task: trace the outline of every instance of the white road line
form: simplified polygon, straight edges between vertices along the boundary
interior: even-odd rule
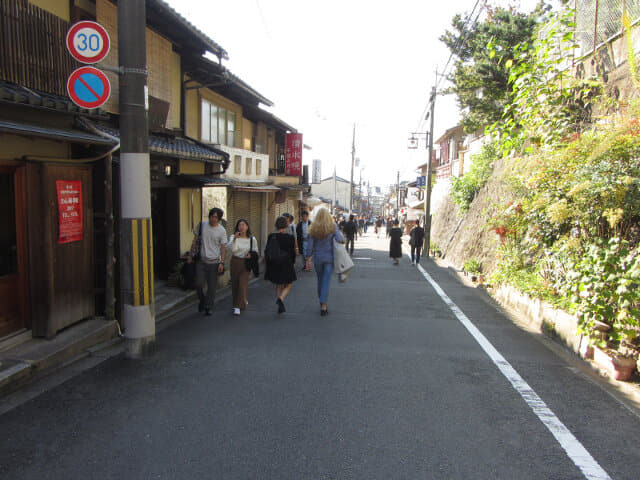
[[[587,479],[600,480],[611,480],[611,478],[595,460],[579,441],[546,405],[544,402],[508,362],[475,326],[462,311],[446,294],[430,275],[418,264],[418,269],[440,297],[469,332],[515,389],[522,397],[532,410],[553,435],[576,466],[580,469]]]

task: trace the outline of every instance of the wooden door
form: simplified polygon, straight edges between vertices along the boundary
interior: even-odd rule
[[[28,322],[26,282],[26,253],[24,181],[24,167],[8,167],[0,166],[0,337],[4,336],[28,326]]]

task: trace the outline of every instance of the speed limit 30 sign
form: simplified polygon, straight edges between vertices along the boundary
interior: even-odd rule
[[[110,39],[106,30],[98,23],[91,21],[80,21],[72,26],[67,33],[66,44],[71,55],[77,60],[86,64],[93,64],[99,62],[105,58],[109,51],[110,47]]]

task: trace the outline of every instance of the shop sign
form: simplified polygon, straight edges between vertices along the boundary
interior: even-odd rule
[[[317,159],[313,160],[312,182],[314,184],[320,184],[321,182],[321,160]]]
[[[83,214],[82,191],[82,181],[77,181],[56,180],[58,208],[59,226],[59,234],[58,243],[61,244],[83,240]]]
[[[286,133],[285,158],[285,175],[290,176],[302,176],[302,152],[303,148],[302,133]]]

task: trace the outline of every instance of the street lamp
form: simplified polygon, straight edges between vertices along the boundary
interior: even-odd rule
[[[428,154],[426,182],[426,190],[424,203],[425,217],[424,227],[425,231],[425,235],[423,251],[425,251],[427,256],[429,256],[430,241],[431,223],[430,201],[431,197],[432,181],[432,157],[433,155],[432,132],[412,132],[408,140],[408,149],[417,149],[419,146],[419,137],[424,137],[426,149],[428,150]],[[432,123],[431,131],[433,128],[433,121]]]

